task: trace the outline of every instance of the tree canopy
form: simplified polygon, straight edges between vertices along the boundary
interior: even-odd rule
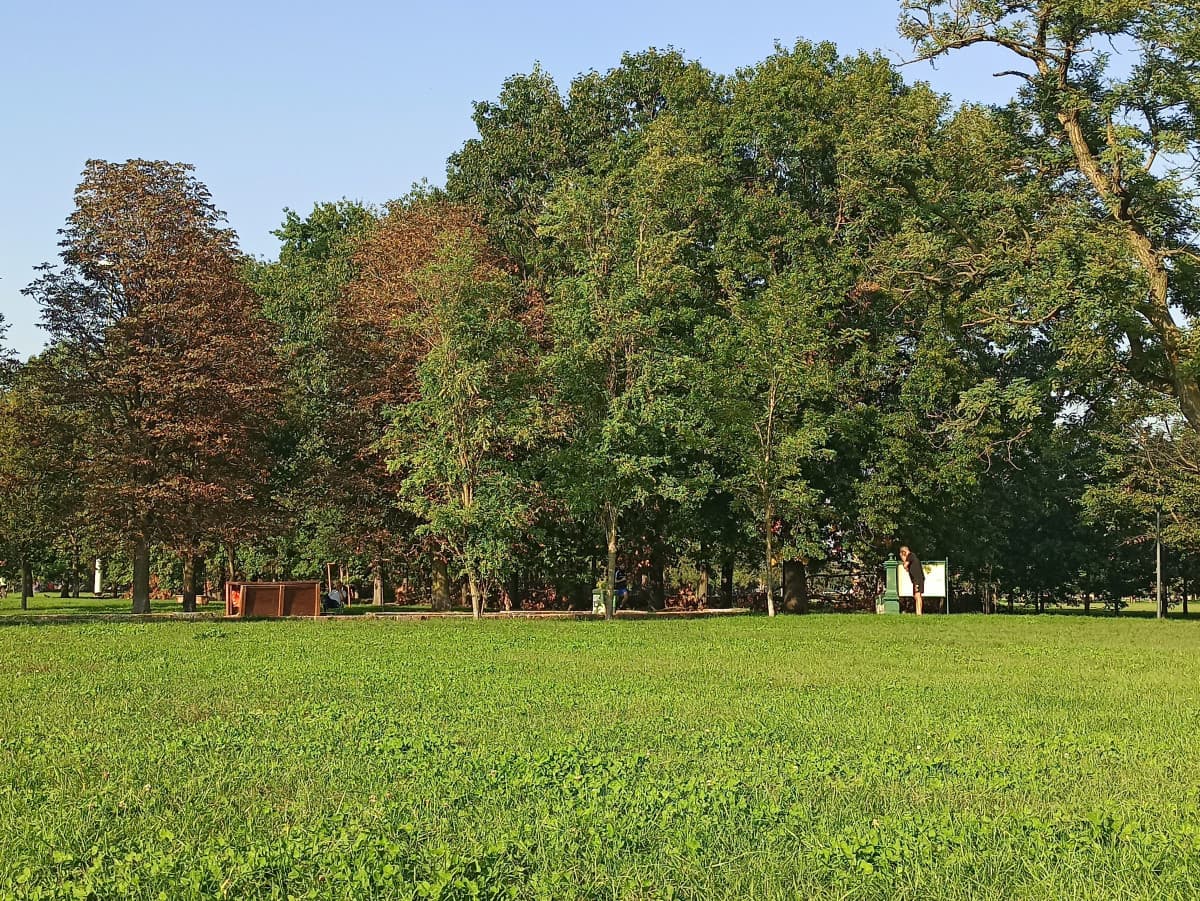
[[[1111,604],[1149,584],[1148,541],[1163,540],[1185,579],[1200,542],[1196,527],[1200,387],[1197,207],[1199,20],[1191,2],[904,1],[900,29],[925,61],[987,42],[1013,54],[1014,99],[1003,106],[954,105],[881,56],[800,41],[734,73],[718,74],[674,50],[646,49],[560,85],[541,67],[512,77],[473,110],[477,134],[448,158],[445,188],[423,188],[377,209],[345,200],[285,214],[277,260],[247,260],[190,166],[157,161],[89,162],[62,236],[60,265],[44,267],[26,291],[40,302],[51,346],[36,358],[6,371],[0,477],[10,487],[0,528],[19,559],[104,553],[133,560],[134,609],[144,610],[152,548],[179,562],[182,583],[218,557],[226,576],[318,577],[330,563],[408,598],[433,595],[444,606],[459,583],[477,615],[488,605],[587,606],[594,591],[610,617],[619,603],[731,603],[735,592],[772,613],[834,596],[871,600],[884,559],[903,543],[949,561],[963,593],[987,610],[1001,597]],[[19,523],[12,506],[43,511]],[[817,585],[844,579],[841,595]]]

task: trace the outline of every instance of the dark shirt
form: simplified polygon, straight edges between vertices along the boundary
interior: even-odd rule
[[[914,553],[910,552],[906,568],[907,568],[914,590],[923,594],[925,587],[925,576],[921,562]]]

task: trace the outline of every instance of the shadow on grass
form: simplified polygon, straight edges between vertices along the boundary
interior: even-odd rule
[[[150,614],[132,615],[129,598],[113,597],[60,598],[57,594],[40,594],[31,598],[27,609],[21,610],[19,596],[11,593],[0,601],[0,625],[66,625],[82,623],[115,622],[137,623],[224,620],[224,606],[218,603],[201,604],[194,614],[183,614],[178,600],[152,600]],[[1002,605],[993,616],[1054,617],[1151,620],[1157,618],[1153,602],[1137,601],[1115,614],[1109,609],[1097,606],[1088,611],[1078,606],[1051,606],[1040,614],[1031,606],[1016,605],[1013,611]],[[407,614],[414,617],[438,618],[442,615],[423,605],[388,604],[381,607],[367,603],[354,605],[349,609],[323,615],[323,619],[343,620],[386,619],[395,614]],[[664,611],[667,615],[649,615],[640,611],[619,611],[618,618],[625,622],[727,615],[744,615],[765,616],[765,613],[751,613],[742,608],[735,611],[718,610],[707,612]],[[546,618],[593,619],[588,611],[545,611]],[[1200,620],[1200,610],[1191,610],[1185,616],[1177,604],[1168,614],[1168,620]],[[847,615],[846,611],[818,607],[803,616]],[[539,619],[543,611],[513,611],[513,618]],[[460,617],[469,616],[470,607],[457,606],[446,612]],[[951,612],[951,616],[983,616],[979,611]],[[492,611],[487,618],[508,618],[509,614]],[[931,618],[946,616],[939,610],[926,613]],[[866,611],[856,611],[864,615],[875,615]],[[900,616],[913,616],[911,611]]]
[[[1152,620],[1157,618],[1156,610],[1151,606],[1147,608],[1139,606],[1124,609],[1115,614],[1111,609],[1095,608],[1086,612],[1082,608],[1052,607],[1040,613],[1031,608],[1017,607],[1012,613],[1006,609],[998,610],[996,615],[1013,616],[1050,616],[1084,618],[1094,618],[1112,620],[1129,619]],[[1166,620],[1200,621],[1200,611],[1192,609],[1186,615],[1179,609],[1168,610]]]

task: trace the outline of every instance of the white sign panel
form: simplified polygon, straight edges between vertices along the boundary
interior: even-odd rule
[[[926,563],[922,565],[925,576],[925,590],[922,597],[931,598],[942,598],[946,597],[947,576],[945,563]],[[900,597],[913,597],[912,581],[906,568],[902,564],[898,569],[899,580],[898,593]]]

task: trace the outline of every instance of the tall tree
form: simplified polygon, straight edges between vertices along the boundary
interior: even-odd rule
[[[902,183],[928,161],[928,148],[943,111],[943,102],[924,87],[908,88],[891,65],[878,56],[841,57],[833,45],[800,42],[731,77],[723,144],[732,191],[716,252],[721,268],[722,314],[716,323],[714,391],[720,402],[724,443],[738,459],[729,480],[753,521],[766,554],[761,557],[769,611],[774,611],[779,557],[794,561],[795,589],[788,599],[803,608],[805,575],[835,551],[834,536],[848,537],[853,550],[872,562],[877,553],[864,529],[860,484],[869,479],[885,416],[899,414],[899,387],[912,371],[910,349],[919,336],[926,300],[890,293],[871,274],[874,258],[903,225],[907,210]]]
[[[605,612],[611,618],[621,520],[634,508],[689,501],[688,474],[678,469],[705,416],[690,394],[699,370],[693,331],[713,301],[711,265],[702,245],[711,244],[719,183],[715,171],[678,124],[667,115],[648,127],[628,153],[619,156],[608,172],[568,180],[549,197],[542,232],[557,244],[564,272],[553,284],[549,312],[554,341],[550,364],[559,403],[570,411],[572,438],[560,462],[570,474],[575,510],[597,518],[606,555]]]
[[[458,573],[467,580],[474,616],[480,616],[489,593],[516,566],[515,552],[535,510],[536,492],[521,473],[520,458],[539,438],[540,405],[534,377],[537,349],[528,327],[528,300],[519,283],[490,249],[481,228],[449,228],[436,233],[433,257],[416,269],[397,272],[415,303],[400,325],[417,354],[412,399],[397,408],[387,439],[392,465],[405,475],[400,492],[405,506],[423,521],[420,531],[448,551]]]
[[[830,403],[838,386],[832,352],[837,346],[837,290],[831,292],[821,273],[792,264],[786,273],[776,274],[762,290],[729,293],[729,317],[716,329],[713,341],[715,377],[711,392],[721,440],[726,442],[737,463],[727,483],[755,522],[764,549],[762,570],[769,615],[775,616],[780,557],[785,555],[810,558],[821,556],[817,519],[824,497],[819,485],[814,485],[811,463],[832,455],[828,444]],[[786,539],[781,528],[786,521],[790,525]]]
[[[549,491],[579,517],[599,520],[592,491],[600,483],[582,477],[579,467],[595,453],[595,433],[591,433],[592,448],[584,451],[581,396],[571,393],[587,380],[584,345],[592,340],[565,323],[575,292],[588,277],[574,243],[582,230],[598,226],[608,230],[609,249],[628,259],[628,242],[616,232],[631,229],[635,209],[628,203],[632,171],[656,139],[645,137],[658,121],[670,118],[674,134],[688,136],[674,148],[682,160],[696,160],[719,141],[721,82],[702,66],[671,50],[625,54],[615,69],[582,74],[562,93],[542,70],[507,80],[497,101],[475,107],[479,135],[451,158],[447,181],[450,197],[481,207],[486,225],[526,279],[550,298],[553,343],[551,383],[557,385],[558,412],[571,412],[577,430],[565,446],[556,444],[541,456],[541,475]],[[637,426],[638,441],[661,462],[647,484],[652,488],[628,509],[631,539],[648,547],[626,549],[632,556],[653,558],[652,582],[670,553],[667,544],[690,544],[683,531],[712,491],[711,462],[694,448],[686,451],[679,436],[697,425],[679,416],[687,407],[664,398],[688,393],[678,382],[660,397],[665,405],[655,413],[643,409],[648,427]],[[713,243],[715,203],[707,194],[690,198],[693,207],[707,207],[682,259],[697,273],[675,321],[675,336],[695,325],[697,304],[715,305],[716,288],[711,266],[700,265],[703,243]],[[568,529],[551,527],[538,532],[547,543],[544,558],[556,560],[555,584],[568,584],[594,579],[590,564],[596,548],[556,546],[581,531],[577,522]],[[644,246],[661,238],[663,247],[679,238],[657,233],[646,218]],[[608,223],[584,222],[586,202]],[[680,202],[684,194],[667,191],[671,203]],[[654,203],[647,197],[638,202],[648,211]],[[662,213],[663,226],[679,211]],[[616,441],[632,453],[632,443]]]
[[[339,304],[339,324],[356,359],[346,389],[360,423],[361,479],[407,519],[408,529],[427,542],[437,564],[447,564],[468,583],[476,616],[481,612],[488,586],[496,583],[510,559],[518,524],[527,525],[528,493],[517,492],[515,456],[532,442],[536,399],[529,382],[536,356],[531,329],[538,328],[538,302],[531,303],[501,256],[492,250],[474,212],[436,198],[416,197],[393,206],[357,252],[358,273]]]
[[[1123,241],[1124,255],[1136,262],[1140,283],[1130,292],[1121,342],[1125,366],[1141,384],[1173,395],[1192,428],[1200,427],[1200,369],[1191,322],[1200,310],[1200,246],[1197,242],[1197,176],[1200,172],[1200,21],[1194,0],[907,0],[900,26],[924,60],[978,44],[991,44],[1011,51],[1019,67],[1008,73],[1025,82],[1019,101],[1028,114],[1029,134],[1042,137],[1069,162],[1063,190],[1086,189],[1095,206],[1097,223],[1109,223]],[[1116,47],[1129,64],[1127,74],[1114,75],[1106,47]]]
[[[366,557],[365,565],[381,565],[377,515],[359,510],[361,485],[357,483],[355,424],[347,421],[341,393],[346,371],[356,365],[355,355],[338,328],[338,303],[356,271],[353,254],[377,220],[374,211],[354,202],[317,204],[306,218],[287,210],[282,226],[275,232],[281,243],[278,260],[251,264],[249,280],[262,300],[264,315],[278,330],[277,350],[281,363],[286,427],[283,431],[278,463],[273,472],[273,491],[284,519],[275,529],[270,553],[282,573],[311,576],[321,573],[326,562]]]
[[[276,422],[278,392],[268,330],[254,296],[241,279],[242,262],[234,236],[189,165],[133,159],[124,163],[89,161],[75,196],[75,208],[61,232],[61,268],[46,267],[25,292],[39,301],[57,366],[45,368],[46,394],[80,425],[88,475],[88,507],[109,531],[133,544],[133,612],[149,612],[149,556],[151,544],[163,544],[194,557],[202,541],[235,536],[251,524],[270,470],[269,435]]]
[[[45,394],[42,370],[55,365],[53,351],[32,358],[17,368],[7,388],[0,389],[0,545],[19,565],[23,610],[32,589],[32,567],[60,555],[66,565],[65,582],[77,580],[82,547],[92,532],[92,522],[83,500],[87,476],[85,459],[76,422],[70,418]]]

